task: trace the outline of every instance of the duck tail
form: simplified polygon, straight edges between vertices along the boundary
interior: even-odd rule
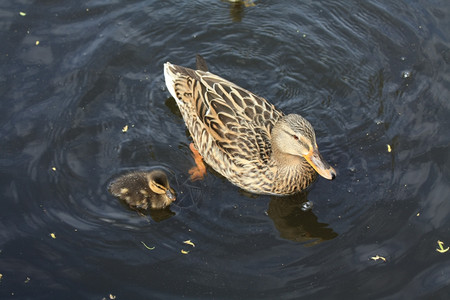
[[[174,65],[173,66],[170,62],[166,62],[164,65],[164,74],[166,86],[169,92],[172,96],[174,98],[177,100],[181,100],[179,99],[178,99],[176,94],[174,85],[175,83],[176,75]]]

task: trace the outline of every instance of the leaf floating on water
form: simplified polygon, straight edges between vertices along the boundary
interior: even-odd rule
[[[187,241],[183,241],[183,243],[190,245],[193,247],[195,247],[195,244],[190,240],[185,240]]]
[[[128,131],[128,125],[125,125],[122,130],[123,133],[124,131],[124,133]]]
[[[51,238],[56,239],[56,237],[55,233],[50,233]]]
[[[447,253],[445,252],[449,251],[450,247],[448,247],[444,249],[443,246],[444,243],[442,241],[438,240],[437,242],[439,246],[440,247],[435,250],[441,253]]]
[[[378,255],[371,257],[372,260],[380,260],[380,259],[384,261],[385,262],[386,262],[386,258]]]
[[[182,249],[181,252],[181,253],[186,255],[187,254],[190,252]]]
[[[35,43],[36,47],[37,46],[41,43],[40,42],[38,39]]]
[[[24,17],[25,15],[26,17],[26,13],[21,11],[20,13],[19,11],[19,15]]]
[[[112,294],[109,294],[109,299],[113,300],[116,299],[116,296]]]
[[[154,250],[155,249],[155,245],[154,247],[150,247],[147,245],[142,241],[141,242],[144,246],[146,249],[150,250]]]
[[[52,171],[56,171],[56,167],[52,167],[52,169],[51,167]]]
[[[390,153],[392,150],[390,145],[388,143],[387,145],[387,151]]]

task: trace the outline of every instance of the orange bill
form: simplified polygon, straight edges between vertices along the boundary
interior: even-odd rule
[[[304,156],[305,158],[311,166],[315,169],[318,174],[327,179],[332,180],[336,177],[336,173],[335,169],[328,164],[323,158],[319,152],[317,148],[313,148],[313,149],[309,151],[309,153]]]

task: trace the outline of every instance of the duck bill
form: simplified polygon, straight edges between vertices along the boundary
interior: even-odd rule
[[[169,189],[168,188],[165,192],[167,197],[172,201],[175,201],[176,199],[176,198],[173,192]]]
[[[317,148],[311,150],[308,154],[304,156],[307,161],[315,170],[318,174],[325,178],[329,180],[333,180],[336,176],[336,172],[333,167],[330,166],[323,158],[319,152]]]

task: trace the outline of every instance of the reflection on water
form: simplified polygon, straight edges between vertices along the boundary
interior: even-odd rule
[[[245,8],[248,7],[254,6],[256,5],[255,1],[251,0],[222,0],[220,1],[227,2],[230,4],[230,15],[232,19],[234,22],[238,22],[242,21],[242,20],[244,13]]]
[[[338,234],[331,229],[328,224],[319,223],[317,218],[311,210],[305,211],[302,206],[307,200],[307,196],[308,192],[303,192],[296,195],[285,197],[272,197],[267,211],[275,226],[280,233],[281,237],[292,241],[305,243],[305,246],[312,246],[327,240],[335,238]]]

